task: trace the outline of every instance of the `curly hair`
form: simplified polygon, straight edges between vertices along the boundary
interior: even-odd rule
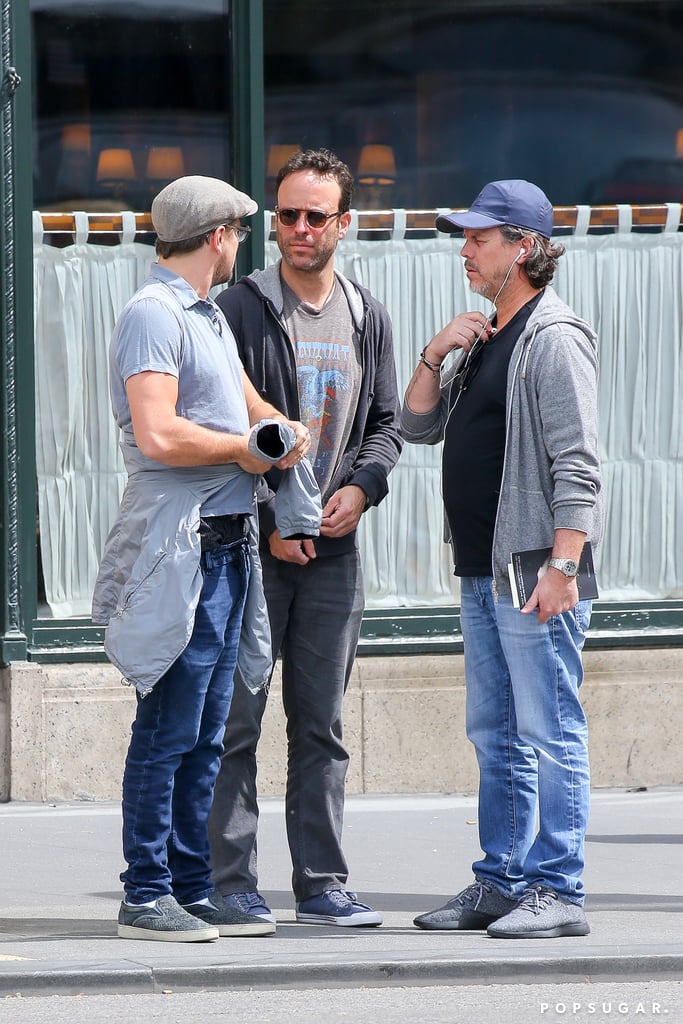
[[[351,206],[354,185],[353,176],[348,165],[328,149],[322,148],[318,150],[310,149],[296,152],[280,169],[276,178],[276,188],[278,189],[283,180],[290,175],[301,170],[312,170],[322,178],[330,178],[336,181],[339,185],[341,192],[339,208],[342,213],[347,212]]]
[[[536,288],[541,288],[550,283],[554,275],[558,260],[566,250],[562,244],[553,244],[551,240],[536,232],[512,225],[502,225],[501,230],[504,240],[511,243],[517,243],[524,238],[532,238],[533,246],[524,263],[524,269],[531,285]]]

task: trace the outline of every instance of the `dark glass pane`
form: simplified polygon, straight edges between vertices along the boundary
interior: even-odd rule
[[[41,0],[31,0],[34,62],[34,206],[43,209],[148,209],[152,197],[165,181],[186,172],[228,177],[230,168],[230,88],[228,0]]]
[[[320,0],[316,3],[265,0],[266,152],[273,143],[334,148],[357,174],[364,144],[390,145],[396,165],[393,176],[384,150],[384,185],[380,169],[358,188],[356,205],[426,207],[466,205],[486,181],[504,177],[528,177],[544,187],[554,204],[675,201],[683,199],[683,5],[675,0],[575,0],[488,2],[481,0],[378,0]]]

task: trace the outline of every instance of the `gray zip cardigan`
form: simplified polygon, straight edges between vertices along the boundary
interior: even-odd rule
[[[93,596],[92,622],[105,625],[105,653],[125,678],[144,697],[184,650],[192,633],[195,612],[202,585],[199,530],[200,508],[212,494],[225,487],[230,476],[243,473],[237,466],[206,467],[152,470],[136,466],[135,449],[123,447],[129,477],[115,522],[106,541]],[[270,631],[261,573],[256,520],[254,516],[250,539],[251,571],[238,653],[238,670],[252,692],[267,684],[272,670]]]
[[[507,566],[512,551],[552,546],[556,528],[582,531],[596,548],[602,536],[602,504],[600,462],[597,433],[597,337],[591,327],[562,302],[551,287],[547,287],[512,352],[507,379],[505,455],[493,542],[493,573],[497,592],[510,594]],[[401,417],[401,434],[411,443],[435,444],[443,440],[447,419],[457,393],[452,384],[457,365],[442,381],[440,401],[430,413],[414,414],[404,402]],[[476,437],[467,442],[476,445]]]

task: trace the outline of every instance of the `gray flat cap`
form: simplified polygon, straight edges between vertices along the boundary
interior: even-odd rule
[[[195,175],[178,178],[163,188],[153,200],[151,208],[152,223],[159,239],[166,242],[178,242],[201,235],[223,224],[254,214],[258,208],[257,203],[245,193],[239,191],[222,179]]]

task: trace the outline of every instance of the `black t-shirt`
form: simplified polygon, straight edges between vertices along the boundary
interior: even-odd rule
[[[455,576],[490,576],[492,572],[492,547],[505,451],[507,371],[512,351],[540,297],[540,293],[522,307],[509,323],[489,339],[475,356],[467,375],[466,385],[456,402],[459,382],[454,382],[451,394],[451,411],[445,431],[442,464],[442,492],[454,547]]]

